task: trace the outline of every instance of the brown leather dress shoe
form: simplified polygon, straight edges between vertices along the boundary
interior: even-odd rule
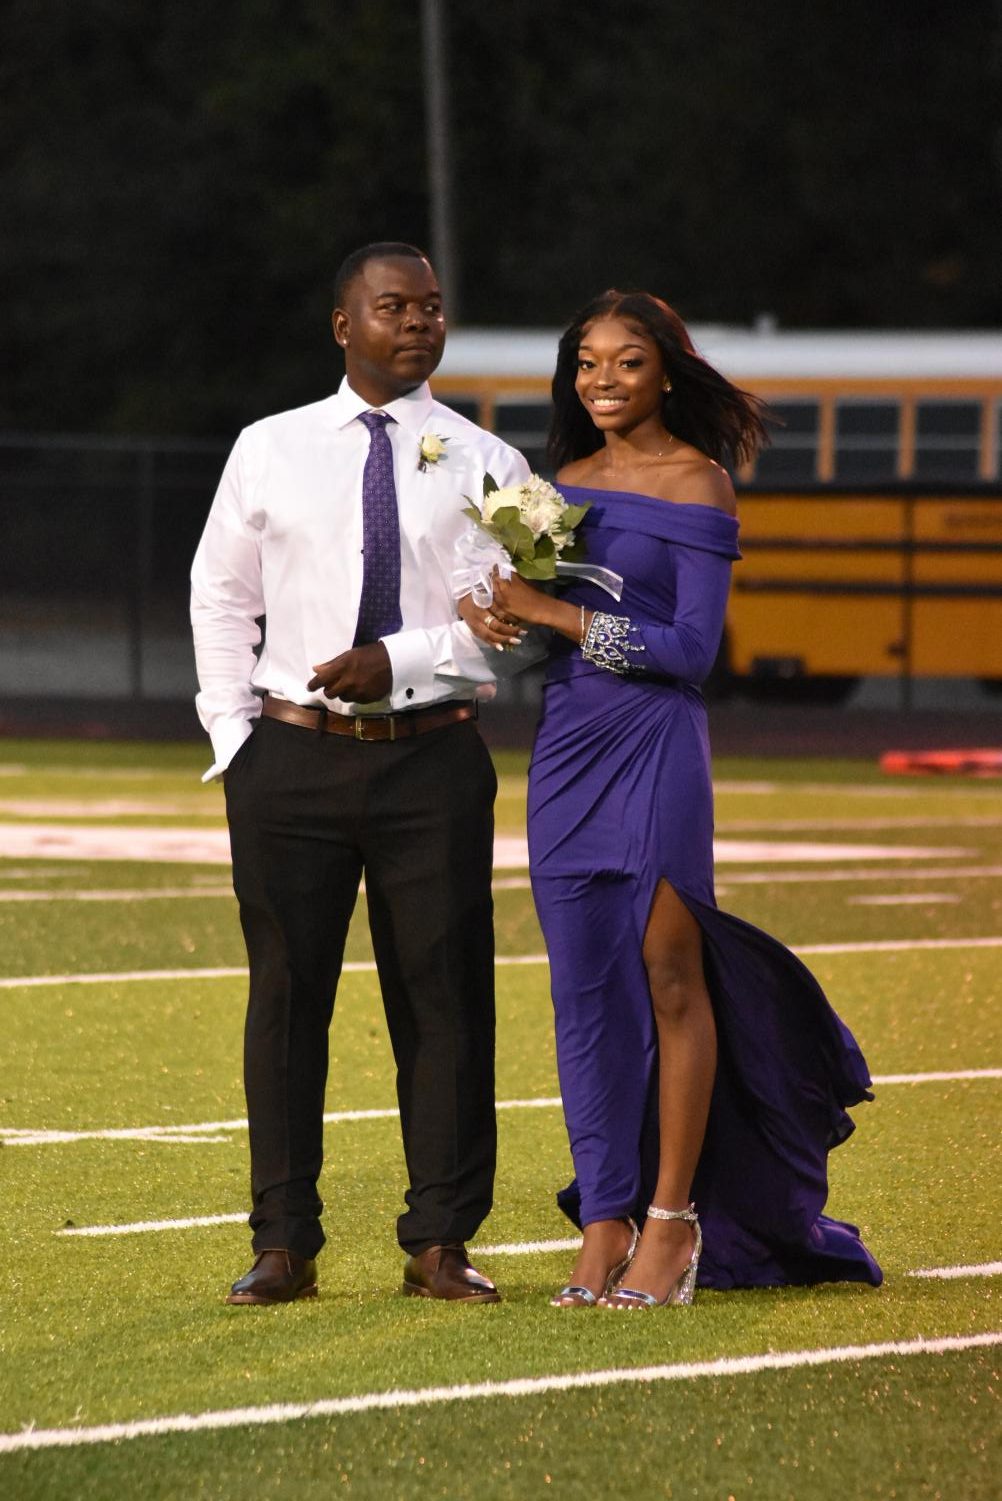
[[[283,1303],[317,1296],[316,1263],[285,1249],[269,1249],[259,1253],[250,1271],[234,1283],[225,1301],[229,1304],[264,1304]]]
[[[402,1290],[405,1295],[456,1301],[484,1303],[501,1301],[501,1296],[494,1284],[471,1266],[464,1245],[431,1246],[417,1255],[409,1257],[405,1263]]]

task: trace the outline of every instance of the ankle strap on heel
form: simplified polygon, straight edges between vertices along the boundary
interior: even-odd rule
[[[698,1223],[698,1217],[693,1204],[684,1210],[671,1210],[658,1207],[652,1204],[647,1208],[647,1217],[662,1221],[682,1221],[692,1225]]]

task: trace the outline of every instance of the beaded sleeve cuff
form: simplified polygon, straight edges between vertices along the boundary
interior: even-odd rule
[[[644,645],[636,639],[638,633],[628,617],[595,612],[581,648],[583,657],[597,667],[623,675],[642,670],[637,656],[646,650]]]

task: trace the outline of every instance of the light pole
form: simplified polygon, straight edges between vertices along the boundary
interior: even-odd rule
[[[460,315],[457,262],[454,254],[450,145],[447,99],[447,40],[441,0],[422,0],[422,36],[429,206],[430,210],[431,257],[438,275],[447,314],[451,322],[458,323]]]

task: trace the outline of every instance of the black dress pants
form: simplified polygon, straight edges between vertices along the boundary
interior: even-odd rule
[[[494,969],[492,896],[494,769],[472,720],[394,742],[365,742],[261,718],[224,775],[234,877],[251,974],[243,1061],[250,1130],[253,1249],[284,1248],[312,1258],[324,1243],[317,1186],[323,1158],[323,1117],[328,1066],[328,1033],[351,913],[365,873],[370,928],[393,1053],[409,1186],[398,1226],[398,1241],[407,1252],[472,1238],[491,1206],[496,1153],[494,1094]]]

